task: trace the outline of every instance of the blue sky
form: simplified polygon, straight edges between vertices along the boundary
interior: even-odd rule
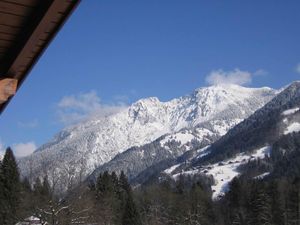
[[[62,128],[90,113],[106,113],[145,97],[155,96],[164,101],[192,92],[195,88],[212,84],[217,79],[208,79],[207,76],[221,78],[221,82],[233,82],[252,87],[269,86],[277,89],[300,78],[300,68],[296,68],[300,61],[300,16],[299,12],[300,0],[273,0],[233,1],[213,0],[209,1],[199,0],[153,0],[149,1],[117,0],[82,0],[80,5],[41,58],[19,91],[0,118],[0,146],[13,146],[19,155],[26,154],[50,139]]]

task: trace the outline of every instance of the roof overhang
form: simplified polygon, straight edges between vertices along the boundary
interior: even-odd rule
[[[10,100],[21,85],[41,55],[67,19],[71,14],[81,0],[1,0],[0,3],[0,115]]]

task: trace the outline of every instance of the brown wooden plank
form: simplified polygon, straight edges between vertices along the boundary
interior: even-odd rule
[[[15,34],[19,33],[20,29],[21,28],[6,25],[2,25],[0,21],[0,31],[6,33],[11,34]]]
[[[1,13],[0,11],[0,24],[5,25],[7,25],[15,27],[20,27],[22,24],[24,20],[24,18],[18,16],[7,14]]]
[[[39,50],[40,52],[42,48],[45,44],[45,41],[43,40],[39,40],[39,42],[37,42],[37,43],[32,49],[32,53],[35,54],[39,52]]]
[[[14,42],[15,41],[1,40],[0,38],[0,47],[4,47],[7,48],[11,46]]]
[[[17,79],[5,78],[7,79],[1,79],[0,82],[0,102],[1,104],[5,102],[12,96],[16,93],[18,81]]]
[[[26,6],[16,4],[3,1],[0,1],[0,12],[8,14],[23,16],[29,15],[28,14],[35,8],[31,8]]]
[[[0,39],[7,40],[14,40],[16,37],[17,36],[12,34],[2,33],[0,30]]]
[[[2,0],[9,3],[13,3],[17,5],[25,6],[30,7],[35,7],[38,3],[40,1],[44,1],[42,0]]]
[[[4,77],[17,78],[19,81],[18,87],[21,85],[31,69],[55,35],[61,27],[67,18],[75,8],[80,1],[80,0],[67,1],[65,0],[36,0],[40,3],[36,5],[36,9],[32,15],[28,15],[27,21],[12,21],[16,18],[11,19],[10,24],[5,23],[1,23],[5,17],[1,17],[0,13],[0,28],[10,25],[17,28],[22,26],[21,32],[17,35],[19,39],[7,53],[4,60],[0,61],[0,76]],[[32,1],[28,0],[4,0],[7,2],[17,2],[25,5],[30,3],[33,7]],[[9,100],[0,106],[0,113],[2,112],[9,101]]]

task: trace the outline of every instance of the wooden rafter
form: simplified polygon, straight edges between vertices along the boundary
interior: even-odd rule
[[[20,86],[32,68],[64,23],[68,17],[76,7],[80,0],[6,0],[2,0],[0,3],[0,80],[7,78],[9,78],[17,80],[16,90],[18,90]],[[4,110],[10,99],[10,98],[2,104],[0,100],[0,113]]]

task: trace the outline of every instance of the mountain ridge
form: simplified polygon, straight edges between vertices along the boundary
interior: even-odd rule
[[[202,138],[206,135],[215,135],[222,136],[232,127],[252,114],[254,110],[261,107],[272,98],[273,98],[278,91],[268,88],[247,88],[234,85],[229,86],[214,86],[197,89],[191,94],[165,102],[160,102],[158,98],[154,97],[139,100],[128,107],[113,115],[100,118],[95,118],[65,129],[60,132],[49,142],[40,147],[33,155],[19,160],[19,166],[24,176],[34,179],[38,177],[48,176],[51,183],[57,185],[59,190],[64,190],[83,180],[98,167],[109,161],[118,154],[119,154],[134,146],[140,146],[149,143],[166,134],[171,134],[179,131],[184,128],[192,128],[197,126]],[[62,182],[62,177],[66,177]]]
[[[280,160],[286,161],[285,168],[289,170],[287,157],[294,153],[298,157],[297,149],[292,149],[299,144],[295,139],[299,137],[300,127],[300,82],[296,81],[291,84],[283,90],[269,102],[246,119],[231,129],[225,135],[208,147],[199,151],[197,155],[193,157],[186,163],[182,163],[165,170],[165,174],[175,178],[182,174],[187,175],[204,174],[209,176],[214,179],[213,187],[214,197],[222,196],[226,191],[231,180],[235,177],[243,174],[243,170],[249,170],[250,174],[255,174],[254,178],[259,177],[262,179],[267,176],[272,176],[273,168],[278,171],[278,167],[282,168]],[[260,169],[256,166],[260,164],[263,165]],[[251,171],[254,167],[258,170]],[[262,174],[256,174],[259,170]]]

